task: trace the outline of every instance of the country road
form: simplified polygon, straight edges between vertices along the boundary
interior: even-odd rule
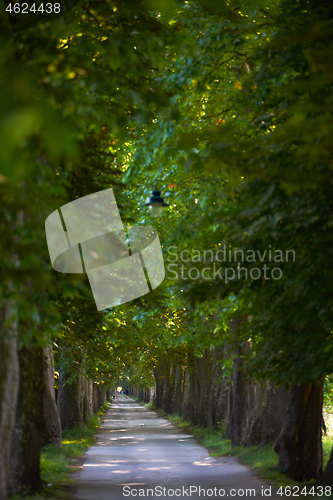
[[[190,498],[195,499],[207,497],[218,498],[228,497],[237,499],[248,497],[258,498],[262,496],[263,487],[267,496],[271,496],[268,484],[258,478],[246,467],[238,463],[236,457],[211,457],[206,449],[199,445],[193,436],[187,434],[156,414],[129,398],[123,399],[118,398],[105,415],[94,446],[88,449],[80,475],[76,496],[76,500],[114,500],[137,497],[146,498]]]

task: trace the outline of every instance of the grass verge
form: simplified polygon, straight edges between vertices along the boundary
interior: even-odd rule
[[[101,420],[106,410],[110,407],[110,403],[105,402],[103,406],[97,414],[90,416],[88,422],[84,427],[71,430],[64,430],[62,433],[62,448],[56,447],[52,445],[46,445],[42,450],[40,461],[40,468],[43,485],[43,493],[32,496],[21,494],[10,495],[10,500],[62,500],[72,498],[72,490],[77,482],[69,477],[74,471],[79,470],[80,460],[83,456],[87,448],[93,444],[95,439],[95,434],[100,425]]]

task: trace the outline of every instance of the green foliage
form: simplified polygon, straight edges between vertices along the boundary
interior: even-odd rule
[[[330,376],[325,377],[324,384],[323,401],[323,405],[326,412],[331,413],[332,413],[333,405],[333,379],[332,375],[328,375]]]
[[[250,316],[236,342],[252,341],[247,366],[256,377],[284,385],[312,381],[332,373],[332,234],[332,8],[327,2],[271,0],[244,3],[189,0],[185,3],[96,0],[93,4],[84,3],[62,18],[12,36],[5,20],[1,20],[0,58],[3,70],[0,77],[0,197],[2,214],[0,228],[1,262],[0,305],[11,299],[19,326],[21,343],[44,344],[52,337],[56,345],[56,365],[70,373],[69,383],[83,368],[90,379],[110,386],[123,379],[145,389],[153,384],[152,369],[165,356],[180,364],[191,364],[194,357],[215,346],[225,345],[224,374],[230,373],[233,342],[229,321],[238,316]],[[124,223],[156,226],[162,243],[167,269],[165,283],[148,295],[112,310],[97,313],[86,277],[52,272],[44,238],[44,220],[53,210],[74,199],[113,186]],[[190,253],[189,266],[193,264],[201,271],[217,263],[213,256],[196,263],[192,251],[218,250],[225,245],[232,250],[295,250],[296,261],[278,262],[282,279],[235,279],[226,277],[209,280],[175,276],[168,270],[171,245]],[[148,211],[142,208],[150,187],[161,187],[169,204],[160,219],[152,221]],[[239,266],[249,273],[259,262],[225,262],[236,273]],[[180,275],[181,261],[171,268]]]
[[[57,483],[61,483],[67,480],[70,473],[72,471],[66,458],[66,454],[64,449],[51,445],[47,445],[44,449],[41,456],[40,463],[41,469],[41,473],[43,480],[49,484],[53,485]]]
[[[235,302],[234,313],[252,318],[237,341],[244,342],[251,338],[252,346],[247,364],[253,375],[280,384],[292,384],[317,380],[332,372],[332,271],[329,265],[332,255],[331,227],[332,223],[331,128],[332,70],[330,53],[332,49],[332,8],[325,3],[299,1],[294,5],[283,2],[267,2],[263,5],[241,4],[236,11],[223,5],[224,16],[209,3],[190,2],[178,10],[176,21],[182,29],[183,43],[168,50],[168,68],[157,77],[173,95],[168,109],[156,112],[154,129],[149,128],[137,142],[130,178],[150,178],[153,185],[172,186],[173,204],[156,224],[167,245],[175,245],[180,249],[217,249],[225,244],[229,248],[264,252],[270,250],[295,251],[296,260],[274,261],[272,267],[280,267],[282,279],[227,279],[210,281],[184,279],[167,282],[171,307],[183,309],[187,324],[185,334],[175,338],[181,344],[191,345],[189,325],[195,325],[195,352],[223,341],[228,333],[226,327],[217,335],[209,315],[200,315],[200,302],[205,301],[202,312],[209,311],[208,303],[216,301],[218,307],[220,298]],[[226,262],[236,275],[238,267],[244,267],[247,273],[258,266],[257,262]],[[226,326],[232,316],[222,308],[219,321]],[[209,259],[200,265],[213,267],[214,261]],[[205,329],[204,317],[209,318]]]
[[[148,409],[153,410],[155,409],[155,407],[151,401],[150,403],[147,403],[143,405]]]
[[[2,214],[1,235],[1,273],[0,306],[8,299],[15,302],[15,319],[19,320],[21,343],[44,345],[54,335],[57,348],[57,365],[67,369],[75,379],[80,364],[90,378],[101,383],[110,383],[124,365],[145,357],[146,353],[137,328],[123,328],[123,312],[97,313],[87,280],[79,276],[59,274],[51,271],[44,233],[44,221],[51,212],[68,201],[113,186],[124,223],[133,220],[133,203],[128,198],[121,181],[133,153],[133,137],[141,131],[142,123],[149,121],[153,106],[162,108],[168,104],[168,97],[153,78],[165,59],[162,48],[176,34],[171,25],[159,21],[155,13],[131,3],[98,1],[93,6],[84,5],[76,12],[30,30],[20,32],[11,37],[8,25],[3,21],[0,53],[3,71],[0,78],[1,144],[1,166],[0,191]],[[135,314],[131,307],[126,316],[130,325]],[[167,17],[171,4],[162,6]],[[131,356],[129,346],[135,351]]]

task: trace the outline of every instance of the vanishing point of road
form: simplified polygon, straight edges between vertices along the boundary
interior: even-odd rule
[[[171,498],[176,499],[222,498],[235,499],[256,498],[264,496],[275,497],[269,485],[262,480],[255,477],[254,473],[239,463],[235,457],[211,457],[206,449],[198,444],[194,437],[186,433],[155,413],[140,405],[130,398],[117,398],[105,415],[94,445],[88,449],[79,477],[76,500],[131,500],[135,497],[166,500]]]

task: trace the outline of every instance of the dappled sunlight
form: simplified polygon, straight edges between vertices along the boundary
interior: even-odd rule
[[[103,433],[109,433],[122,432],[126,432],[130,429],[107,429],[103,431],[105,432]]]
[[[155,470],[159,470],[172,469],[176,468],[174,466],[171,466],[167,467],[149,467],[145,470],[151,470],[149,471]]]
[[[66,440],[62,440],[62,444],[66,446],[67,445],[84,444],[88,445],[89,438],[83,438],[81,439]]]
[[[116,471],[112,471],[110,472],[117,474],[115,473],[122,474],[129,474],[133,471],[131,470],[114,470]]]
[[[193,465],[198,466],[206,466],[211,467],[212,465],[212,464],[205,462],[193,462]]]
[[[110,463],[98,463],[96,464],[83,464],[83,467],[115,467],[119,466],[119,464],[115,463],[114,464]]]
[[[141,417],[135,421],[128,419],[128,408],[122,413],[119,407],[119,411],[113,420],[110,410],[106,414],[103,425],[99,430],[98,439],[94,446],[88,451],[87,460],[82,469],[80,480],[85,484],[90,481],[104,481],[111,485],[137,486],[156,484],[167,481],[182,483],[186,480],[191,484],[195,481],[204,480],[216,484],[223,478],[227,478],[233,466],[219,462],[208,454],[207,450],[197,444],[196,440],[190,434],[179,432],[172,423],[161,418],[155,419]],[[120,475],[125,480],[119,480]],[[243,468],[240,474],[244,474]],[[132,423],[136,424],[133,428]]]
[[[112,441],[122,439],[135,439],[135,437],[133,436],[119,436],[121,437],[108,438]]]
[[[145,485],[148,483],[144,483],[145,482],[141,483],[122,483],[116,485],[118,486],[136,486]]]

